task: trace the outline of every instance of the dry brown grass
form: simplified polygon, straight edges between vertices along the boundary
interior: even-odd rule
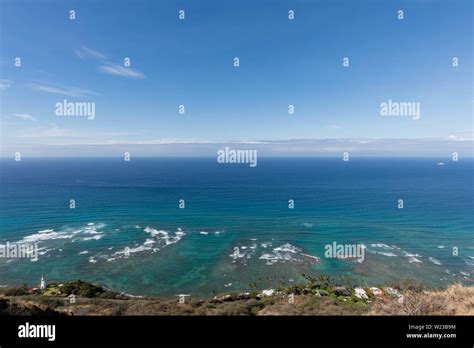
[[[444,290],[430,291],[415,291],[411,290],[404,292],[404,299],[401,304],[395,299],[377,300],[373,305],[369,314],[372,315],[474,315],[474,287],[467,287],[459,284],[455,284]]]
[[[443,294],[446,300],[446,305],[447,311],[453,313],[453,315],[474,315],[474,287],[468,287],[457,284],[449,287]]]
[[[367,315],[368,306],[364,303],[352,304],[347,303],[325,297],[317,297],[309,295],[300,295],[295,297],[295,302],[290,304],[286,298],[275,299],[271,304],[267,304],[257,315],[268,315],[279,316],[286,315],[290,316],[307,315]]]

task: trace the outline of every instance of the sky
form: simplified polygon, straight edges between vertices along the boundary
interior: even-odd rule
[[[192,155],[215,154],[215,149],[230,144],[235,147],[258,147],[270,155],[333,155],[347,149],[359,154],[378,155],[437,155],[456,150],[472,157],[473,123],[472,21],[474,8],[471,0],[349,1],[266,1],[180,1],[122,0],[116,1],[0,0],[0,95],[1,157],[10,157],[18,151],[27,156],[113,156],[128,150],[138,155]],[[389,101],[419,103],[419,118],[404,116],[381,116],[380,104]],[[95,117],[56,115],[56,105],[65,101],[73,103],[94,103]],[[178,19],[179,10],[185,10],[185,20]],[[296,13],[293,21],[288,18],[289,9]],[[21,57],[21,67],[14,66],[16,57]],[[234,67],[234,57],[239,57],[240,67]],[[125,57],[130,58],[131,66],[124,67]],[[343,67],[343,57],[349,58],[349,66]],[[185,114],[179,114],[179,105],[185,105]],[[288,114],[288,105],[294,105],[294,114]],[[459,65],[453,68],[453,57],[457,57]],[[398,10],[403,10],[403,20],[398,19]],[[70,19],[70,10],[75,10],[75,19]]]

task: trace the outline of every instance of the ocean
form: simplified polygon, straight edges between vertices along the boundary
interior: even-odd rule
[[[259,158],[255,168],[245,164],[220,164],[213,158],[133,158],[129,163],[120,158],[24,158],[19,162],[9,159],[1,159],[0,243],[38,243],[38,258],[0,258],[0,286],[38,284],[43,273],[48,281],[84,280],[98,282],[114,290],[136,295],[174,296],[180,294],[210,295],[221,292],[272,288],[281,284],[289,285],[301,282],[304,274],[328,274],[341,279],[349,277],[360,285],[380,285],[396,282],[409,277],[431,286],[442,287],[455,282],[472,285],[474,278],[474,214],[473,159],[460,159],[457,163],[447,159],[395,158],[351,158],[349,162],[333,158]],[[363,245],[364,260],[325,257],[326,246],[334,243],[345,245]],[[399,200],[403,200],[403,208],[399,209]]]

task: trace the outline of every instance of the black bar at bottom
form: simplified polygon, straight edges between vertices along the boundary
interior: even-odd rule
[[[398,317],[348,316],[298,317],[144,317],[6,317],[0,317],[0,344],[2,348],[14,345],[101,344],[129,344],[134,346],[148,344],[217,344],[221,345],[232,344],[287,344],[291,346],[309,343],[322,343],[331,345],[366,344],[383,345],[398,344],[423,345],[432,346],[442,344],[452,346],[462,345],[472,347],[474,343],[474,316],[459,317]],[[47,338],[19,337],[19,327],[26,324],[33,325],[55,325],[55,340],[50,342]]]

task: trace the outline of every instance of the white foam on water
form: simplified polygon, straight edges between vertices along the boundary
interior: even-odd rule
[[[61,239],[68,239],[73,238],[74,235],[66,233],[67,232],[57,232],[51,231],[53,232],[46,232],[38,233],[30,235],[23,237],[24,238],[16,243],[35,243],[43,241]]]
[[[71,239],[80,234],[89,234],[100,235],[102,232],[96,230],[107,226],[103,223],[96,224],[90,221],[85,227],[77,229],[68,228],[68,227],[61,231],[55,231],[52,229],[45,229],[41,230],[34,234],[29,235],[24,237],[15,243],[37,243],[58,240],[62,240]],[[89,238],[99,240],[102,237],[97,237],[95,238]],[[74,238],[71,242],[75,242]],[[83,240],[89,240],[84,238]]]
[[[124,249],[117,251],[113,254],[112,253],[113,259],[114,259],[118,257],[122,258],[124,257],[128,257],[130,254],[135,253],[151,250],[154,248],[144,244],[135,247],[129,248],[131,247],[125,247]]]
[[[316,260],[318,263],[320,260],[320,258],[309,254],[303,253],[301,253],[302,256],[310,258]]]
[[[169,245],[174,244],[180,241],[185,234],[186,233],[179,228],[178,229],[175,233],[175,236],[169,236],[169,235],[163,238],[165,241],[166,245]]]
[[[167,236],[168,236],[168,232],[163,230],[158,230],[148,227],[147,226],[144,230],[145,232],[150,234],[152,237]]]
[[[273,251],[282,252],[287,252],[296,253],[301,252],[301,249],[294,246],[288,243],[285,244],[279,247],[273,249]]]
[[[54,250],[62,251],[63,249],[50,248],[53,246],[58,247],[57,242],[63,241],[59,246],[66,248],[67,246],[64,242],[71,243],[78,241],[96,241],[102,239],[106,234],[100,230],[108,226],[104,223],[87,222],[83,227],[77,228],[78,227],[73,228],[65,226],[62,230],[56,231],[50,228],[40,230],[36,233],[24,237],[15,243],[21,244],[24,243],[40,243],[41,246],[38,250],[38,255],[43,256]],[[95,263],[99,261],[94,257],[90,257],[88,262]],[[179,232],[177,238],[173,237],[172,242],[182,237]],[[88,251],[83,251],[78,253],[78,255],[84,255],[88,253]],[[151,240],[147,240],[146,244],[151,244]],[[38,259],[32,259],[33,263]],[[113,246],[107,249],[112,250]]]
[[[389,257],[396,257],[399,255],[397,255],[392,252],[377,252],[377,254],[378,254]]]
[[[289,262],[302,262],[309,259],[312,262],[319,262],[320,260],[318,257],[308,254],[302,252],[302,249],[295,246],[289,243],[287,243],[274,248],[273,248],[271,252],[263,252],[257,259],[265,261],[265,265],[273,265],[280,262],[282,263]],[[234,247],[233,253],[229,255],[233,260],[233,264],[240,258],[244,264],[256,253],[258,248],[266,249],[273,243],[269,242],[265,242],[260,244],[254,243],[247,246],[242,246]]]
[[[90,229],[86,228],[84,231],[84,234],[99,234],[102,233],[94,229]]]
[[[145,245],[151,245],[156,243],[156,241],[152,239],[146,239],[146,241],[142,244]]]
[[[140,245],[134,248],[128,248],[129,253],[135,253],[144,251],[149,250],[153,249],[152,248],[145,245]],[[126,252],[124,248],[123,254],[124,253]],[[122,252],[116,252],[116,254],[120,253]]]
[[[51,229],[44,229],[46,230],[41,230],[37,232],[39,233],[43,233],[52,232],[55,230]]]
[[[271,253],[265,253],[258,258],[266,261],[266,265],[271,265],[275,264],[279,262],[299,262],[303,261],[301,257],[300,259],[298,254],[302,250],[288,243],[287,243],[273,249]]]
[[[399,248],[395,246],[390,246],[386,244],[380,243],[376,243],[378,244],[370,244],[371,248],[376,248],[383,249],[382,251],[380,250],[375,250],[368,248],[364,245],[362,247],[370,253],[384,256],[389,257],[398,257],[398,255],[393,251],[398,251]],[[386,251],[389,250],[391,251]]]
[[[168,231],[162,230],[158,230],[148,226],[143,230],[152,237],[147,239],[141,244],[135,241],[133,247],[126,247],[123,249],[117,251],[111,255],[107,259],[108,262],[114,261],[118,259],[124,258],[128,258],[132,253],[138,253],[147,251],[151,251],[152,254],[160,250],[160,247],[156,247],[157,244],[163,247],[176,243],[182,239],[186,234],[181,228],[177,228],[177,231],[172,236]],[[110,251],[113,247],[108,248]]]
[[[401,248],[395,245],[390,245],[383,243],[373,243],[369,246],[376,249],[383,249],[384,251],[369,249],[367,251],[374,254],[379,254],[384,256],[393,257],[402,256],[407,258],[409,263],[423,263],[422,259],[421,261],[422,256],[418,254],[410,253],[401,249]],[[428,257],[429,261],[436,265],[442,265],[439,260],[433,257]],[[437,247],[440,249],[445,248],[442,245]],[[391,251],[385,251],[389,249]],[[401,254],[398,253],[401,252]]]
[[[437,265],[441,265],[441,262],[435,258],[433,257],[429,257],[429,259],[433,264]]]
[[[207,235],[210,233],[205,231],[200,231],[199,233],[203,235]]]
[[[259,259],[264,260],[265,260],[268,262],[265,264],[269,265],[273,264],[277,262],[278,262],[278,258],[272,254],[268,254],[268,253],[260,256]]]
[[[386,243],[373,243],[369,246],[376,248],[389,249],[387,250],[401,249],[398,246],[385,244]]]
[[[94,240],[99,240],[105,236],[104,234],[100,234],[90,237],[86,237],[81,240],[85,241]]]
[[[54,248],[49,248],[51,249],[43,248],[39,248],[38,251],[38,255],[41,255],[42,256],[47,254],[48,252],[53,251],[56,249]]]
[[[102,232],[98,231],[97,230],[98,226],[88,226],[87,228],[86,226],[83,232],[86,234],[97,234]],[[81,231],[80,229],[79,232]]]
[[[405,251],[403,251],[403,256],[407,257],[409,259],[409,263],[424,263],[418,258],[422,257],[421,255],[417,254],[412,254]]]
[[[313,227],[313,224],[311,223],[304,223],[302,224],[303,226],[308,228]]]

